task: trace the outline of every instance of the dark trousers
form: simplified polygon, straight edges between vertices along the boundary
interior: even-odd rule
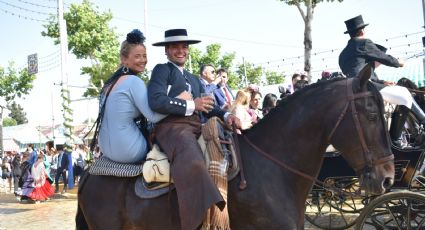
[[[188,117],[169,116],[155,126],[156,139],[161,147],[168,156],[171,166],[171,177],[173,178],[177,193],[181,226],[181,230],[192,230],[197,228],[202,222],[207,210],[215,204],[222,210],[226,204],[208,172],[202,155],[202,151],[197,141],[201,133],[201,125],[199,116],[193,115]]]
[[[58,169],[56,173],[55,180],[55,185],[57,190],[58,188],[59,180],[61,175],[62,175],[62,179],[64,184],[64,188],[67,187],[67,183],[68,183],[66,174],[66,170],[60,169]]]
[[[13,175],[14,188],[14,192],[17,192],[19,187],[19,182],[20,176],[17,176]]]

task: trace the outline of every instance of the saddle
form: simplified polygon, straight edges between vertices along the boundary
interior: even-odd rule
[[[167,155],[160,150],[159,146],[155,144],[147,155],[146,161],[141,164],[127,164],[115,162],[103,156],[94,162],[89,169],[89,173],[93,175],[98,175],[122,177],[136,177],[135,190],[136,194],[141,198],[146,199],[155,198],[165,194],[174,189],[172,177],[170,173],[170,166]],[[239,167],[236,155],[232,133],[219,118],[213,116],[207,123],[202,125],[202,134],[198,140],[200,146],[202,151],[206,166],[209,169],[217,166],[212,164],[216,164],[217,160],[215,156],[220,155],[225,159],[228,164],[226,168],[227,176],[227,181],[232,179],[239,173]]]

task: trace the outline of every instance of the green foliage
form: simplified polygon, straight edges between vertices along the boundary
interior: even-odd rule
[[[15,102],[12,102],[11,104],[6,107],[10,110],[10,114],[9,112],[8,116],[15,121],[18,125],[28,123],[28,121],[26,117],[26,114],[21,106]]]
[[[237,75],[240,80],[238,83],[238,88],[242,88],[246,86],[244,80],[243,82],[245,70],[246,70],[247,83],[250,84],[260,84],[261,80],[261,77],[263,73],[262,67],[256,67],[248,62],[245,62],[245,68],[243,64],[241,64],[238,66]]]
[[[17,121],[12,118],[8,117],[5,117],[3,120],[3,125],[4,127],[11,126],[15,126],[17,125]]]
[[[186,62],[185,68],[189,69],[191,63],[191,65],[193,70],[193,74],[200,75],[200,69],[201,65],[206,64],[212,64],[216,69],[220,68],[224,68],[229,70],[235,57],[235,53],[226,53],[221,56],[220,48],[221,50],[221,45],[217,43],[207,45],[206,49],[206,53],[203,54],[201,51],[193,47],[190,47],[191,62]]]
[[[88,74],[91,78],[90,80],[93,85],[99,88],[101,87],[101,82],[107,80],[119,65],[119,44],[117,35],[114,28],[110,28],[109,24],[112,18],[112,14],[110,11],[102,13],[98,11],[98,7],[87,0],[83,0],[82,4],[71,4],[68,12],[63,14],[67,25],[68,43],[68,48],[78,59],[89,59],[93,65],[82,67],[81,74]],[[47,29],[41,34],[54,39],[54,44],[59,44],[59,29],[56,16],[52,16],[49,20],[48,24],[42,25]],[[97,96],[100,90],[90,89],[85,92],[84,96]]]
[[[27,67],[18,72],[15,68],[13,62],[10,62],[6,72],[1,66],[0,69],[0,97],[3,97],[7,104],[13,101],[16,97],[20,98],[24,95],[27,95],[33,87],[33,82],[36,76],[28,74]]]
[[[279,73],[272,71],[266,71],[265,73],[266,81],[268,85],[280,84],[284,83],[285,79],[285,78],[284,74]]]

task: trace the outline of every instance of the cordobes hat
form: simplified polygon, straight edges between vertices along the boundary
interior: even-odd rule
[[[168,44],[172,43],[176,43],[183,42],[189,44],[195,44],[201,42],[200,40],[189,39],[188,36],[186,29],[172,29],[165,31],[165,37],[164,41],[160,42],[153,43],[152,45],[155,46],[165,46]]]
[[[345,22],[347,29],[347,31],[343,33],[345,34],[350,33],[350,32],[355,31],[359,29],[361,29],[365,27],[370,24],[365,24],[363,20],[362,15],[360,15],[345,21]]]

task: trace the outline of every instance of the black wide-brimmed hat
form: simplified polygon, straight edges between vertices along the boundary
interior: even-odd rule
[[[346,34],[356,30],[361,29],[365,27],[370,24],[365,24],[363,20],[362,15],[360,15],[345,21],[345,22],[347,29],[347,31],[343,33]]]
[[[189,39],[188,36],[186,29],[171,29],[166,31],[165,32],[165,37],[164,41],[160,42],[153,43],[152,45],[155,46],[164,46],[171,43],[176,43],[183,42],[189,44],[195,44],[201,42],[200,40]]]

